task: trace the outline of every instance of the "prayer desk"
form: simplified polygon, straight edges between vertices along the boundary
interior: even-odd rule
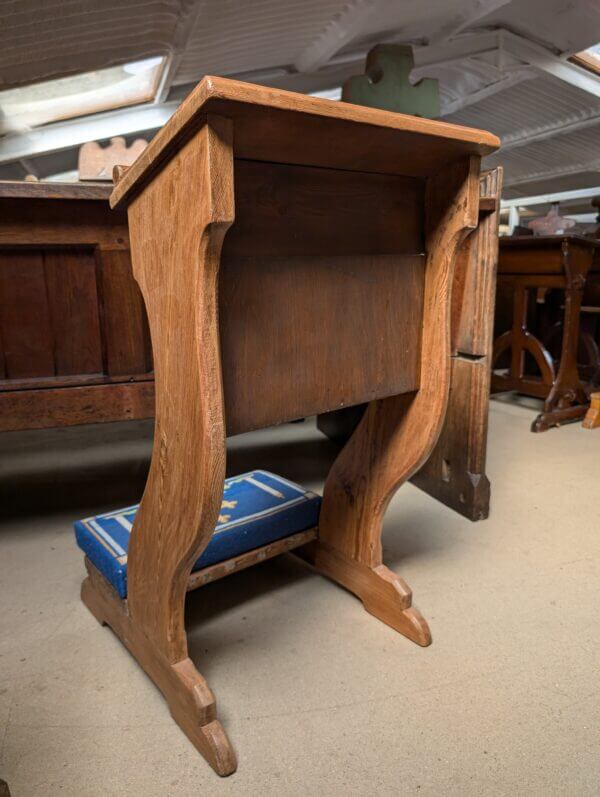
[[[544,409],[532,423],[532,432],[541,432],[565,422],[581,420],[585,415],[590,402],[578,372],[577,358],[580,327],[582,299],[589,274],[600,269],[600,264],[595,256],[600,249],[600,240],[565,234],[553,236],[525,236],[505,237],[500,239],[498,272],[498,291],[508,290],[512,296],[512,328],[497,337],[494,344],[492,386],[493,391],[514,390],[522,394],[544,399]],[[551,289],[564,290],[564,318],[561,351],[557,364],[543,343],[528,327],[529,296],[533,292],[544,294]],[[539,376],[527,372],[525,354],[533,358],[540,372]],[[501,373],[497,365],[503,356],[511,358],[508,370]]]
[[[450,290],[456,254],[464,235],[478,223],[480,157],[499,146],[496,137],[482,131],[275,90],[207,76],[128,171],[122,171],[111,198],[112,207],[128,209],[133,268],[146,302],[155,363],[156,423],[151,471],[129,542],[127,598],[123,600],[89,561],[81,596],[98,620],[111,626],[165,696],[175,720],[218,773],[225,776],[236,769],[234,752],[216,715],[214,696],[188,656],[184,619],[185,590],[204,583],[191,569],[213,536],[223,499],[226,436],[366,401],[370,403],[363,420],[338,457],[326,481],[317,528],[311,530],[311,542],[297,549],[316,569],[358,596],[368,611],[421,646],[430,644],[429,626],[412,606],[409,586],[382,563],[381,531],[385,510],[394,492],[426,461],[443,425],[450,377]],[[217,578],[239,568],[238,561],[220,568]]]

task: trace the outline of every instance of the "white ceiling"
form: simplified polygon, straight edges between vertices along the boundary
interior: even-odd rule
[[[462,124],[486,128],[500,135],[507,148],[489,160],[506,167],[507,195],[525,195],[533,186],[551,189],[557,179],[563,187],[600,184],[600,79],[590,75],[586,84],[579,71],[566,62],[567,56],[600,42],[600,0],[333,0],[102,0],[0,0],[0,89],[162,54],[169,56],[169,67],[161,96],[152,108],[129,109],[0,137],[0,177],[20,177],[30,170],[44,176],[74,167],[77,148],[87,138],[103,139],[114,133],[135,136],[140,131],[151,133],[170,116],[179,101],[204,74],[226,75],[305,92],[336,89],[350,75],[362,72],[367,50],[381,40],[414,44],[417,77],[436,77],[440,82],[443,117]]]

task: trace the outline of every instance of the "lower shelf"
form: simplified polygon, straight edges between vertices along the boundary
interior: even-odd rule
[[[318,538],[318,528],[315,527],[289,536],[218,563],[192,573],[188,581],[187,591],[193,590],[231,574],[242,570],[308,543]]]

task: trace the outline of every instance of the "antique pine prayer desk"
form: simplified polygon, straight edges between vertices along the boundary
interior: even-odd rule
[[[90,563],[81,596],[98,620],[111,626],[163,693],[175,720],[218,773],[227,775],[236,768],[235,754],[216,715],[214,696],[188,656],[183,610],[186,590],[205,582],[190,570],[213,536],[221,506],[225,473],[225,437],[347,405],[371,402],[361,423],[333,466],[325,486],[318,527],[304,533],[302,555],[320,571],[358,596],[368,611],[422,646],[430,643],[429,626],[411,604],[411,589],[382,563],[381,535],[384,512],[395,491],[427,458],[443,424],[450,373],[450,293],[455,254],[464,234],[478,222],[480,156],[499,146],[496,137],[481,131],[210,77],[204,79],[115,187],[110,204],[128,210],[134,274],[142,289],[150,325],[156,372],[156,427],[151,470],[129,543],[127,598],[122,600]],[[219,569],[220,576],[257,560],[248,554]]]

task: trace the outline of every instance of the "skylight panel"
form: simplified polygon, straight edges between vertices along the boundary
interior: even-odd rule
[[[69,119],[104,111],[151,101],[155,98],[161,75],[166,61],[165,57],[153,57],[104,69],[37,83],[0,92],[0,134],[25,131],[54,121]]]

